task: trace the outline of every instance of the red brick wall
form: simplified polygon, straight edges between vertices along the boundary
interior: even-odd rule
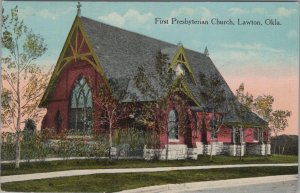
[[[56,83],[56,85],[51,96],[49,104],[47,108],[47,112],[44,119],[44,126],[42,127],[48,128],[55,129],[55,117],[58,110],[60,111],[62,119],[61,129],[68,129],[68,117],[69,101],[72,90],[74,83],[80,76],[84,76],[87,80],[89,85],[92,89],[93,95],[98,84],[102,84],[104,82],[100,76],[96,71],[91,65],[84,61],[74,61],[65,66],[60,75]]]

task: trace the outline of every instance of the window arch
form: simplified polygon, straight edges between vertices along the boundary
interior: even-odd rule
[[[178,114],[176,110],[174,109],[170,111],[168,117],[168,128],[169,140],[179,139],[178,138]]]
[[[69,126],[71,131],[79,132],[83,132],[90,131],[92,127],[92,94],[91,89],[86,80],[83,76],[80,76],[75,82],[71,93],[69,109],[70,114],[69,117]]]

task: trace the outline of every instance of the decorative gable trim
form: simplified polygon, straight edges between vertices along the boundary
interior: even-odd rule
[[[176,52],[176,53],[172,59],[171,58],[171,62],[169,68],[170,69],[174,70],[177,66],[179,64],[183,64],[188,71],[188,72],[190,75],[195,85],[196,81],[194,80],[196,80],[194,76],[189,62],[186,56],[183,46],[181,45]]]
[[[192,92],[185,81],[182,77],[177,77],[167,91],[165,97],[166,97],[172,93],[179,91],[180,92],[184,94],[190,99],[198,106],[200,106],[200,103],[196,99],[193,94]]]
[[[48,85],[45,91],[41,101],[38,107],[43,107],[47,106],[50,97],[52,92],[61,72],[66,65],[73,61],[82,60],[87,62],[92,65],[97,72],[102,76],[105,82],[110,90],[109,84],[99,60],[94,50],[93,49],[92,44],[88,37],[80,20],[80,17],[76,16],[66,40],[57,62],[51,77]]]

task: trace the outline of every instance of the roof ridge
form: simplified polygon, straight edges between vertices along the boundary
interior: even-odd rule
[[[168,44],[171,46],[173,46],[177,47],[179,46],[170,42],[164,41],[150,36],[146,35],[133,31],[116,26],[111,25],[104,22],[100,21],[90,18],[83,16],[82,15],[80,19],[85,19],[95,22],[105,25],[109,27],[115,28],[119,30],[135,34],[139,36],[147,38],[158,41],[163,43]],[[200,54],[204,55],[205,54],[199,51],[184,47],[185,50],[194,52]],[[170,47],[162,47],[164,48],[160,48],[163,49],[168,48]]]
[[[159,41],[163,43],[170,44],[173,46],[178,46],[174,44],[173,44],[169,42],[168,42],[155,38],[149,36],[136,32],[126,29],[116,26],[111,25],[101,21],[97,21],[97,20],[82,16],[81,18],[87,19],[92,21],[95,22],[108,26],[113,28],[117,28],[119,30],[124,31],[135,34],[141,36],[152,39]]]

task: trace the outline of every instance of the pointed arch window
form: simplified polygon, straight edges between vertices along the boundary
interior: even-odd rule
[[[91,89],[86,80],[82,75],[75,83],[71,94],[70,102],[70,106],[69,113],[70,111],[69,120],[69,126],[71,131],[76,132],[86,132],[91,130],[92,126],[92,96]]]
[[[170,111],[168,117],[168,134],[169,134],[168,136],[169,140],[178,140],[178,114],[176,110],[174,109]]]

